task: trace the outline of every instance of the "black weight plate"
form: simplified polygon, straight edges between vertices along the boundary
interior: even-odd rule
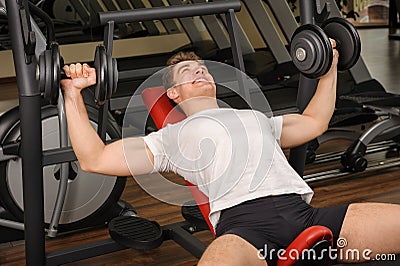
[[[346,70],[354,66],[359,58],[361,50],[361,43],[359,35],[356,29],[350,22],[345,19],[337,17],[335,17],[327,20],[320,26],[330,38],[336,40],[337,44],[337,49],[339,53],[338,66],[338,70]]]
[[[106,54],[107,70],[107,91],[107,99],[110,99],[112,95],[113,91],[113,84],[114,84],[113,80],[114,76],[113,69],[113,64],[112,59],[110,55]]]
[[[112,67],[113,73],[113,93],[116,93],[118,85],[118,77],[119,79],[118,72],[118,64],[116,59],[114,58],[112,59],[113,69]]]
[[[328,37],[327,36],[320,27],[310,24],[306,24],[297,28],[292,37],[290,51],[292,58],[294,64],[304,76],[314,79],[326,74],[330,68],[333,58],[332,47]]]
[[[105,73],[104,71],[106,67],[106,61],[101,59],[103,58],[102,53],[105,54],[105,47],[100,45],[96,47],[95,54],[94,64],[96,71],[96,75],[95,96],[95,100],[98,105],[103,105],[105,101],[106,96],[105,92]]]
[[[47,100],[51,101],[52,95],[51,97],[52,91],[52,63],[51,52],[50,50],[46,50],[47,51],[44,51],[45,71],[44,93],[44,98]]]
[[[45,56],[43,52],[39,57],[39,64],[37,72],[38,70],[39,72],[39,87],[41,92],[44,92],[45,90],[46,75],[46,71],[45,66],[46,66],[45,61]]]
[[[58,44],[54,43],[53,43],[50,48],[52,59],[52,77],[52,89],[50,103],[56,105],[58,101],[59,94],[60,78],[60,53]]]
[[[102,82],[104,85],[104,87],[99,89],[101,89],[104,91],[100,94],[104,94],[104,98],[105,97],[101,105],[107,100],[109,84],[108,86],[108,68],[107,55],[106,48],[103,46],[102,46],[100,54],[101,62],[101,63],[100,67],[102,68],[101,72],[103,73],[104,78],[104,82]]]
[[[120,216],[114,218],[109,222],[108,227],[111,238],[121,245],[139,250],[146,250],[153,249],[161,245],[163,241],[163,232],[160,226],[157,222],[152,221],[142,218],[134,216]]]

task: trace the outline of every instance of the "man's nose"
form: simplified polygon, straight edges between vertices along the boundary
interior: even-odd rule
[[[198,68],[195,72],[196,75],[203,74],[204,74],[204,70],[202,68]]]

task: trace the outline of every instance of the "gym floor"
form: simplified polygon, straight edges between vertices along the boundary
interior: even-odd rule
[[[315,195],[312,204],[317,207],[336,205],[345,203],[370,201],[396,203],[400,204],[400,168],[396,167],[383,170],[365,172],[357,174],[350,174],[324,181],[315,181],[308,184],[314,189]],[[382,83],[388,92],[400,93],[399,81],[400,67],[400,41],[389,41],[387,35],[389,30],[382,28],[378,29],[360,29],[362,44],[362,56],[373,77]],[[126,250],[74,263],[67,265],[194,265],[198,261],[181,247],[171,241],[167,241],[158,248],[150,251],[141,252],[133,250]],[[159,224],[163,225],[181,221],[180,207],[169,205],[159,201],[145,193],[135,182],[133,178],[129,178],[125,189],[122,198],[133,205],[141,216],[151,220],[156,220]],[[46,241],[47,252],[96,240],[107,238],[108,234],[106,229],[100,228],[59,237]],[[0,265],[24,265],[24,245],[22,241],[0,245]],[[0,98],[0,113],[17,104],[17,94],[15,82],[0,83],[1,91]],[[345,141],[336,141],[324,144],[317,152],[345,150],[350,143]],[[307,165],[307,173],[339,167],[339,161],[330,163]],[[211,242],[213,238],[210,232],[202,232],[195,235],[207,244]],[[374,154],[372,159],[384,159],[386,154],[383,152],[378,154]],[[175,181],[182,184],[181,178],[171,175],[165,175]],[[398,265],[398,261],[389,263],[381,265]]]

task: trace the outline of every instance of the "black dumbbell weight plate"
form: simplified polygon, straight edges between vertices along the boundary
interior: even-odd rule
[[[338,70],[346,70],[352,67],[356,63],[359,58],[361,50],[361,44],[359,34],[351,23],[345,19],[336,17],[326,20],[321,26],[321,27],[327,35],[330,38],[334,39],[337,43],[337,49],[339,53]]]
[[[294,65],[298,68],[301,73],[307,77],[312,79],[317,78],[325,74],[330,68],[333,58],[332,47],[328,37],[318,26],[310,24],[306,24],[297,28],[292,37],[290,51]]]
[[[112,58],[112,62],[113,68],[112,67],[113,77],[113,85],[112,89],[113,93],[116,93],[118,84],[118,77],[119,79],[118,73],[117,60],[114,58]]]
[[[52,95],[54,92],[52,88],[53,83],[52,82],[52,77],[53,65],[51,52],[50,50],[46,50],[45,52],[44,50],[44,58],[45,64],[44,73],[45,71],[44,79],[45,77],[44,86],[44,98],[49,100],[51,102],[53,98],[53,95]]]
[[[58,99],[59,95],[60,74],[60,53],[58,44],[52,44],[50,49],[52,62],[51,79],[51,90],[50,103],[53,104],[57,104]]]
[[[39,80],[39,85],[40,91],[44,93],[45,95],[45,90],[46,72],[45,61],[46,61],[44,52],[39,57],[39,65],[37,71],[40,72],[36,75],[38,75],[37,79]]]
[[[113,60],[110,55],[106,55],[107,65],[107,82],[106,80],[107,86],[107,99],[110,99],[112,95],[113,91],[113,87],[114,83],[113,80],[114,76],[113,69]]]
[[[94,65],[95,65],[96,73],[96,77],[97,81],[95,87],[95,99],[96,103],[100,105],[104,104],[104,103],[106,99],[107,91],[106,93],[107,87],[106,80],[107,66],[106,51],[104,46],[100,45],[96,47]]]

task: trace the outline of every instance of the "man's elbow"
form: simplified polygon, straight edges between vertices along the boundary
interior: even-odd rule
[[[321,122],[322,123],[318,123],[317,128],[316,126],[315,133],[316,137],[318,137],[325,133],[328,129],[329,125],[329,123]]]
[[[92,162],[88,162],[87,160],[79,160],[79,163],[80,167],[84,172],[99,173],[99,170],[97,164]]]
[[[92,171],[90,164],[87,163],[81,160],[79,160],[79,164],[81,169],[85,172],[92,172],[91,169]]]

